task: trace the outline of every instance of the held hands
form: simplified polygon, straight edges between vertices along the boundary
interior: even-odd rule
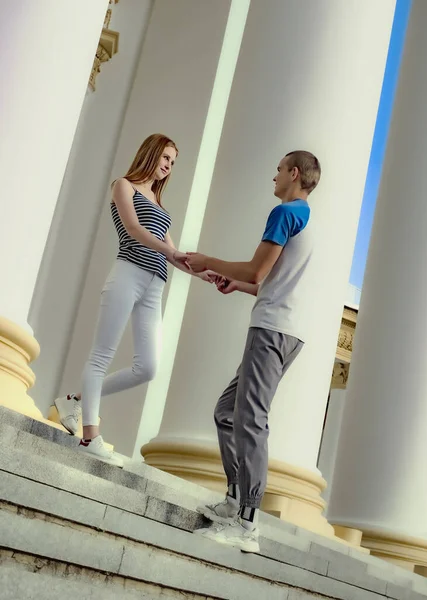
[[[192,272],[198,276],[202,280],[206,282],[215,284],[219,292],[225,295],[229,294],[239,289],[237,281],[231,281],[222,276],[212,271],[207,269],[207,256],[200,253],[195,253],[191,252],[185,253],[176,250],[173,255],[173,259],[184,267],[188,272]]]
[[[218,291],[223,294],[227,295],[235,291],[240,291],[239,285],[237,281],[231,281],[223,276],[216,273],[208,270],[200,274],[199,277],[203,280],[216,285]]]
[[[209,273],[209,277],[211,282],[215,283],[218,291],[225,295],[233,292],[239,290],[239,287],[237,281],[231,281],[220,275],[216,274],[211,271],[207,271],[207,256],[200,253],[195,253],[189,252],[187,255],[187,264],[193,272],[202,274]]]
[[[229,280],[221,276],[218,276],[222,279],[220,281],[216,283],[216,288],[217,286],[218,291],[225,295],[226,295],[239,290],[238,283],[237,281]]]
[[[179,263],[183,266],[188,270],[190,270],[190,268],[187,261],[189,257],[190,256],[186,253],[181,252],[177,250],[176,249],[173,253],[172,257],[175,262]]]
[[[218,276],[215,272],[208,270],[205,271],[195,275],[198,277],[202,280],[209,283],[217,283]]]
[[[188,273],[192,273],[198,277],[202,280],[209,283],[217,283],[218,275],[212,271],[205,269],[201,271],[196,271],[189,266],[190,253],[185,253],[175,250],[172,257],[175,262],[180,264]]]
[[[187,255],[187,264],[193,272],[197,273],[201,273],[207,270],[207,256],[199,253],[188,252]]]
[[[225,295],[229,294],[240,289],[237,281],[231,281],[227,279],[223,276],[209,270],[198,275],[203,280],[216,285],[218,291]]]

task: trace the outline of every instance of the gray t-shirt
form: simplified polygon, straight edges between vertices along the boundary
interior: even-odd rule
[[[313,243],[312,227],[309,222],[310,210],[308,203],[303,200],[295,200],[288,203],[282,204],[274,208],[269,217],[262,241],[268,241],[284,247],[272,270],[261,284],[258,292],[257,299],[252,312],[250,326],[264,328],[294,336],[302,341],[306,341],[309,325],[309,313],[312,299],[309,286],[308,267],[312,255]]]

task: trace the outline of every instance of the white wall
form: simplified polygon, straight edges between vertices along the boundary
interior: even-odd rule
[[[41,347],[41,356],[33,366],[37,379],[36,386],[30,393],[44,414],[58,392],[71,335],[97,227],[110,180],[111,168],[135,71],[151,10],[151,0],[121,0],[113,9],[110,27],[120,33],[118,53],[107,63],[103,65],[97,79],[95,92],[88,91],[83,107],[44,254],[29,314],[29,322]],[[72,390],[79,386],[79,382],[74,380]]]

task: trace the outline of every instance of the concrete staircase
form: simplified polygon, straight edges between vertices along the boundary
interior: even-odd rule
[[[0,600],[11,600],[80,598],[84,600],[182,599],[263,600],[308,600],[323,598],[346,600],[427,600],[427,581],[390,564],[264,514],[261,518],[261,555],[248,555],[193,535],[191,531],[208,523],[194,510],[200,501],[215,501],[216,495],[205,489],[142,464],[128,463],[123,470],[105,464],[77,452],[77,439],[47,425],[0,407]]]

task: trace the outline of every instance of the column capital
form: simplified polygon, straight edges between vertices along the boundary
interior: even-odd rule
[[[119,32],[110,29],[110,23],[113,9],[109,8],[106,13],[104,21],[104,24],[98,45],[89,81],[89,85],[94,92],[96,88],[96,79],[101,70],[102,64],[109,61],[118,51],[119,37]],[[110,0],[110,4],[117,4],[119,0]]]
[[[348,379],[350,364],[348,363],[340,362],[336,361],[334,364],[333,372],[331,380],[331,389],[346,389]]]
[[[352,354],[354,337],[357,319],[358,309],[345,305],[343,311],[336,352],[336,356],[337,360],[346,363],[350,363]]]

